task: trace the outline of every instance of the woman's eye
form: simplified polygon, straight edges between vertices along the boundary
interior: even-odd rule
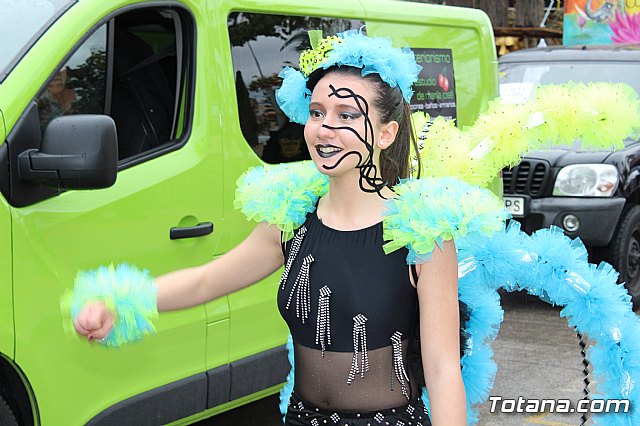
[[[352,121],[356,119],[360,116],[360,114],[356,114],[344,112],[339,114],[339,116],[342,121]]]
[[[317,110],[311,110],[310,112],[310,116],[313,118],[320,118],[324,115],[323,114],[321,111]]]

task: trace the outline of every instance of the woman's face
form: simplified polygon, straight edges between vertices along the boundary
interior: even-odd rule
[[[374,91],[370,83],[363,78],[330,72],[319,80],[313,91],[310,106],[310,116],[305,126],[304,135],[312,159],[320,171],[331,176],[336,176],[358,169],[363,174],[370,176],[377,171],[368,164],[378,165],[379,149],[376,145],[379,140],[381,129],[377,113],[373,108]]]

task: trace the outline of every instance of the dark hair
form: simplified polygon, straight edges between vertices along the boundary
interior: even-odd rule
[[[334,66],[324,70],[320,69],[313,72],[309,77],[307,87],[312,91],[320,79],[329,73],[334,73],[345,76],[351,76],[363,78],[371,83],[375,94],[373,105],[378,112],[381,123],[386,124],[394,120],[400,125],[394,143],[380,152],[380,174],[382,179],[391,187],[398,183],[400,179],[409,178],[410,166],[410,146],[413,145],[415,152],[419,151],[410,120],[411,113],[408,103],[404,100],[401,90],[397,87],[392,88],[375,73],[367,74],[364,78],[361,74],[361,69],[349,66]],[[419,177],[420,161],[418,156],[417,178]]]

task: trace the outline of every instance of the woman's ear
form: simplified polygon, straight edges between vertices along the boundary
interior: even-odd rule
[[[399,126],[398,122],[394,121],[390,121],[389,123],[382,125],[380,135],[378,139],[378,147],[381,149],[385,149],[394,143],[396,136],[398,132]]]

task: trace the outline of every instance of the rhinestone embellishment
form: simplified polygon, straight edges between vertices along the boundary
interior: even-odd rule
[[[311,306],[309,283],[309,275],[310,265],[314,260],[313,256],[309,253],[304,259],[299,273],[291,289],[286,305],[286,309],[290,309],[291,302],[294,295],[295,295],[296,307],[296,317],[301,319],[303,325],[308,318]]]
[[[351,384],[357,373],[360,373],[361,378],[364,378],[364,373],[369,370],[369,364],[367,348],[366,327],[366,321],[369,321],[363,314],[359,314],[352,318],[354,322],[353,329],[353,340],[354,350],[351,367],[347,381],[347,384]],[[360,357],[360,365],[358,363]]]
[[[305,235],[307,230],[303,224],[299,229],[293,239],[292,244],[282,277],[281,276],[280,285],[281,289],[284,290],[289,273],[292,265],[300,249],[302,241]]]
[[[393,371],[394,371],[396,380],[401,384],[401,391],[407,400],[409,400],[408,386],[409,378],[404,367],[401,341],[402,343],[402,332],[396,331],[390,338],[392,345]],[[393,390],[393,385],[394,381],[392,376],[391,383],[391,390]]]
[[[324,357],[326,346],[331,344],[330,306],[330,301],[331,291],[329,287],[325,285],[319,291],[318,314],[316,326],[316,332],[315,343],[320,345],[322,357]]]

